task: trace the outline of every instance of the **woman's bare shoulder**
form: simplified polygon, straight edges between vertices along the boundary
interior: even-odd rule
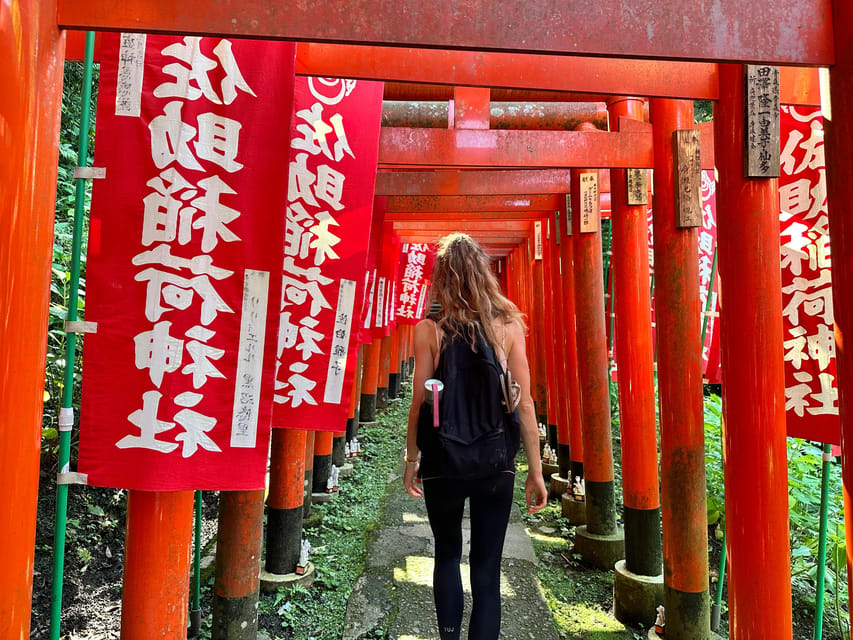
[[[431,318],[427,318],[419,321],[414,328],[414,336],[416,340],[420,340],[429,338],[430,342],[434,342],[435,338],[436,323]]]
[[[505,319],[496,319],[495,330],[502,333],[505,332],[506,345],[508,352],[512,345],[524,341],[525,335],[524,327],[520,321],[516,319],[507,320]]]

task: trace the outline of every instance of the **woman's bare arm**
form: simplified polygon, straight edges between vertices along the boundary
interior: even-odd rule
[[[423,494],[416,483],[416,475],[419,464],[411,461],[419,460],[419,451],[417,445],[417,424],[419,411],[425,396],[424,384],[434,373],[434,358],[437,348],[435,336],[435,323],[428,318],[418,323],[414,328],[413,348],[415,360],[415,366],[412,385],[412,400],[408,418],[406,445],[406,467],[404,475],[404,484],[409,494],[419,498]]]
[[[539,449],[539,434],[535,408],[530,389],[530,374],[523,328],[519,322],[512,322],[506,326],[507,367],[516,381],[520,384],[521,394],[518,409],[521,422],[521,438],[528,464],[528,473],[525,486],[526,500],[529,507],[528,512],[533,513],[544,507],[547,502],[547,492],[545,488]]]

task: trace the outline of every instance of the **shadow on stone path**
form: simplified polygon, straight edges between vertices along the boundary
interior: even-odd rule
[[[392,640],[439,640],[432,596],[433,545],[423,500],[410,497],[404,490],[400,474],[402,470],[402,463],[398,473],[389,477],[383,505],[377,517],[377,528],[368,547],[365,571],[356,584],[348,603],[343,640],[353,640],[382,637]],[[503,601],[501,638],[513,640],[558,640],[552,616],[540,591],[537,576],[536,557],[529,537],[525,531],[519,509],[514,506],[507,534],[502,564],[501,588]],[[468,513],[463,524],[464,543],[462,572],[466,604],[462,638],[466,637],[467,617],[470,613],[471,601],[467,561]]]

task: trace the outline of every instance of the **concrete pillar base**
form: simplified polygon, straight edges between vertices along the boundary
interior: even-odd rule
[[[610,535],[601,535],[590,533],[585,525],[576,529],[574,542],[575,552],[580,554],[583,562],[591,566],[607,570],[613,569],[614,565],[620,560],[624,559],[625,545],[623,530],[617,527],[617,531]]]
[[[262,591],[268,593],[275,592],[280,586],[288,590],[297,585],[308,587],[313,584],[316,574],[314,565],[309,560],[304,574],[291,573],[282,575],[270,573],[262,569],[260,575],[260,586]]]
[[[360,427],[371,427],[376,425],[377,421],[373,420],[371,421],[360,421],[359,424]]]
[[[656,607],[664,603],[663,574],[655,576],[646,576],[633,573],[626,568],[625,560],[620,560],[615,564],[614,583],[614,614],[617,620],[629,626],[640,625],[647,628],[654,624],[656,617]]]
[[[563,477],[560,477],[559,473],[555,473],[550,476],[550,497],[554,499],[561,499],[563,495],[567,493],[569,489],[569,480]]]
[[[311,494],[311,500],[312,504],[318,504],[328,502],[332,499],[332,497],[337,495],[337,491],[329,493],[323,492],[315,492]]]
[[[354,468],[351,463],[347,462],[339,467],[339,477],[343,478],[348,477],[352,474]]]
[[[550,484],[551,475],[558,474],[559,470],[559,465],[542,462],[542,468],[543,478],[546,485]]]
[[[586,502],[575,500],[570,493],[564,493],[561,498],[562,504],[562,513],[563,517],[568,519],[570,523],[577,526],[586,524],[586,512],[585,514]]]

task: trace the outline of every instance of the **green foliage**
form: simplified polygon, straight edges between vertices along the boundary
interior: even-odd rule
[[[58,418],[65,382],[67,339],[64,328],[71,291],[72,249],[77,182],[73,177],[74,167],[78,165],[77,153],[81,122],[81,97],[83,92],[84,72],[83,63],[67,62],[65,66],[61,117],[53,255],[51,274],[49,318],[47,333],[47,357],[45,381],[45,402],[43,424],[43,452],[54,459],[58,448]],[[94,141],[94,116],[97,97],[97,67],[94,71],[90,126],[86,134],[89,138],[89,158],[79,164],[91,164]],[[81,274],[77,307],[78,315],[82,314],[85,302],[85,247],[81,259]],[[74,364],[73,383],[73,406],[79,409],[79,386],[82,368],[79,357]],[[84,239],[88,228],[89,188],[84,189]]]
[[[822,453],[819,445],[797,438],[787,438],[787,446],[792,586],[795,601],[799,601],[814,609],[816,584],[820,518]],[[846,549],[843,527],[843,498],[840,465],[832,464],[830,468],[830,483],[828,509],[827,567],[825,588],[827,601],[835,610],[830,618],[839,628],[839,636],[847,638],[846,611],[848,599],[846,588]],[[725,509],[721,421],[722,415],[722,402],[719,396],[711,395],[705,398],[706,467],[708,523],[724,525]]]
[[[723,519],[725,510],[724,483],[724,474],[721,425],[722,417],[722,401],[719,396],[713,394],[705,397],[704,410],[706,465],[706,496],[708,525],[720,524]]]
[[[694,101],[694,121],[696,124],[706,122],[713,120],[713,101]]]
[[[388,410],[377,414],[377,425],[361,427],[358,435],[362,448],[362,455],[354,465],[353,474],[340,484],[339,494],[333,501],[311,507],[324,515],[317,526],[306,530],[305,534],[313,549],[311,559],[317,573],[312,588],[296,587],[271,594],[261,593],[259,603],[259,627],[276,640],[338,640],[342,637],[348,599],[365,565],[367,543],[375,528],[389,476],[397,470],[409,405],[406,400],[392,401]],[[201,638],[210,638],[210,623],[206,620],[201,631]],[[384,630],[377,629],[367,638],[386,638]],[[205,587],[209,599],[211,585]]]

